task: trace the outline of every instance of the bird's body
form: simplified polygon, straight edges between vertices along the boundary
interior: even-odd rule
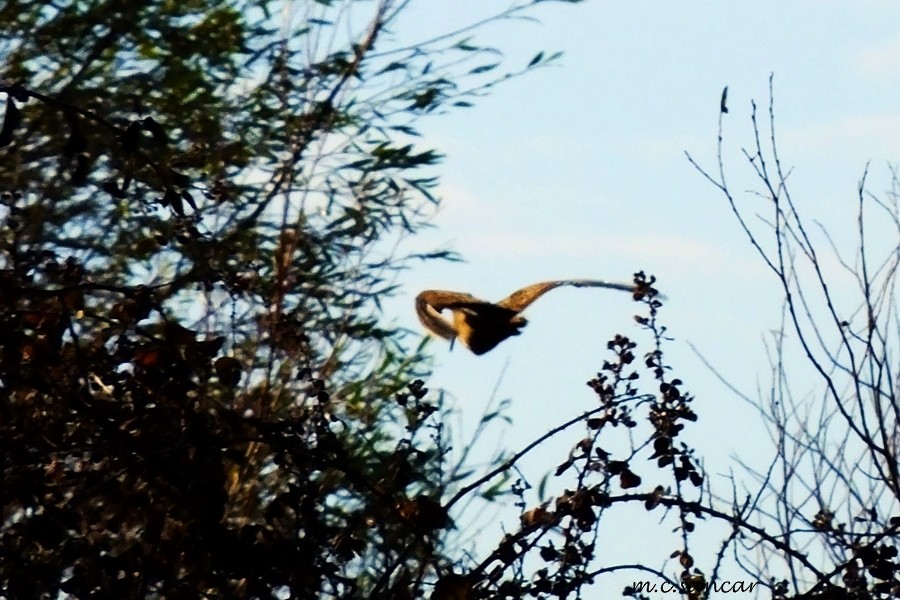
[[[424,291],[416,297],[416,310],[421,323],[429,330],[452,343],[457,337],[476,355],[484,354],[509,337],[520,334],[527,321],[520,313],[538,298],[552,289],[562,286],[585,287],[601,287],[636,292],[636,285],[585,279],[573,279],[542,282],[525,287],[496,303],[486,302],[466,293],[435,290]],[[448,308],[452,313],[452,322],[444,318],[440,312]]]

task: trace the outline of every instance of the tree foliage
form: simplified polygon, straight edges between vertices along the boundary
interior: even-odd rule
[[[0,595],[18,598],[71,597],[395,597],[399,588],[415,593],[440,546],[436,533],[450,525],[437,498],[453,476],[443,470],[444,442],[419,377],[425,370],[424,354],[402,346],[402,333],[378,320],[379,300],[393,291],[395,274],[413,259],[453,258],[446,252],[404,257],[396,244],[422,227],[433,206],[438,153],[417,143],[416,120],[462,106],[508,76],[548,64],[544,55],[516,72],[500,72],[495,51],[467,39],[469,29],[403,46],[391,31],[408,2],[139,1],[52,2],[22,0],[0,6],[0,89],[6,101],[0,139],[0,360],[0,453],[4,483],[0,492]],[[516,17],[536,1],[498,12],[495,19]]]

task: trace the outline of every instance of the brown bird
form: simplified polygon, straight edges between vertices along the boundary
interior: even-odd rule
[[[520,313],[543,294],[559,286],[588,287],[601,287],[636,292],[636,285],[584,279],[541,282],[525,287],[496,303],[487,302],[465,293],[435,290],[422,291],[416,298],[416,311],[420,321],[428,330],[451,342],[451,349],[457,337],[476,355],[484,354],[509,337],[520,334],[527,321]],[[448,308],[452,314],[452,321],[444,318],[440,312]]]

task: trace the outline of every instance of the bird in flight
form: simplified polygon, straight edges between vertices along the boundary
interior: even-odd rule
[[[527,321],[520,313],[537,299],[549,291],[561,286],[584,287],[600,287],[640,293],[635,284],[613,283],[599,280],[583,279],[549,281],[533,284],[516,291],[501,301],[493,303],[479,299],[467,293],[435,290],[422,291],[416,298],[416,312],[421,323],[431,332],[451,342],[451,349],[457,337],[476,355],[484,354],[509,337],[520,334]],[[443,317],[440,312],[448,308],[452,314],[452,320]]]

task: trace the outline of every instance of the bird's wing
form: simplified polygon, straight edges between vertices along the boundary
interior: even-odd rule
[[[458,334],[452,323],[440,314],[443,309],[464,309],[489,304],[466,293],[436,290],[427,290],[420,293],[416,298],[416,312],[421,323],[429,330],[441,337],[452,341]]]
[[[438,312],[448,308],[458,308],[467,305],[485,303],[485,301],[479,299],[467,293],[437,290],[427,290],[420,293],[416,299],[417,303],[423,302],[431,306]]]
[[[619,283],[588,279],[572,279],[570,280],[559,280],[537,283],[518,290],[506,298],[497,303],[497,305],[518,312],[522,311],[542,295],[555,288],[562,286],[585,287],[601,287],[632,292],[636,287],[632,284]]]

